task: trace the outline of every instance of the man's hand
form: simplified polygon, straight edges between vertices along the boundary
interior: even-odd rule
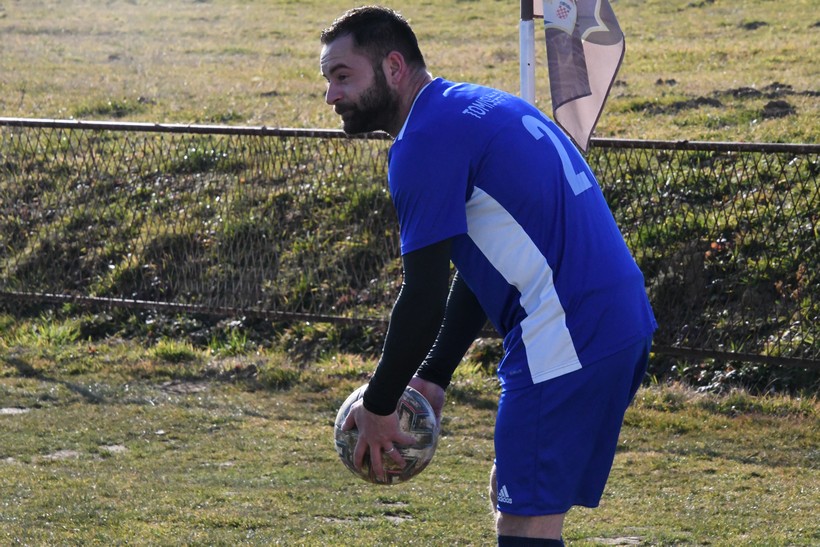
[[[403,468],[407,464],[395,446],[409,446],[415,442],[415,438],[411,435],[401,432],[397,412],[385,416],[381,416],[368,411],[359,399],[352,407],[342,426],[342,430],[358,429],[358,439],[354,452],[354,464],[357,469],[361,469],[366,455],[369,453],[370,465],[373,475],[383,482],[387,481],[383,463],[383,455],[390,457],[399,467]]]
[[[435,383],[425,380],[415,375],[409,383],[409,386],[420,392],[428,401],[432,407],[437,421],[439,427],[441,423],[441,416],[445,400],[445,390]]]

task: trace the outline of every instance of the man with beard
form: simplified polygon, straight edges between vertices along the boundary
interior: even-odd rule
[[[541,112],[517,97],[495,89],[431,77],[411,27],[403,17],[390,9],[370,6],[349,10],[322,32],[321,70],[328,83],[326,100],[341,118],[346,133],[383,130],[395,138],[389,154],[388,182],[400,224],[404,280],[391,315],[382,355],[362,400],[353,406],[344,426],[360,430],[353,458],[359,467],[367,456],[376,475],[384,475],[384,456],[404,465],[394,446],[413,442],[399,427],[395,406],[408,383],[427,397],[440,420],[447,386],[465,353],[488,319],[504,338],[505,354],[497,369],[502,388],[495,430],[495,460],[491,475],[491,491],[499,545],[561,545],[564,517],[572,505],[597,507],[611,467],[624,414],[642,380],[656,324],[645,293],[643,277],[628,250],[589,167],[565,135]],[[458,270],[448,288],[451,260]]]

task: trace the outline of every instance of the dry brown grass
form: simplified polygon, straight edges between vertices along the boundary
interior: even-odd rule
[[[140,121],[222,123],[295,127],[338,127],[338,120],[323,100],[324,83],[318,72],[318,32],[353,3],[348,1],[114,0],[109,2],[40,0],[29,2],[7,2],[0,6],[0,114],[7,116],[102,119],[116,117]],[[818,18],[810,0],[717,2],[619,0],[613,5],[627,36],[627,55],[597,135],[641,138],[817,142],[820,112]],[[434,74],[457,80],[470,80],[518,92],[518,11],[516,2],[494,0],[445,3],[418,1],[393,2],[414,24]],[[784,117],[767,117],[766,104],[774,100],[788,101],[795,113]],[[546,70],[541,66],[537,94],[542,108],[550,110]],[[717,99],[720,106],[679,107],[700,98]],[[744,88],[760,91],[756,96],[737,94]],[[539,47],[538,58],[542,64],[545,56]]]

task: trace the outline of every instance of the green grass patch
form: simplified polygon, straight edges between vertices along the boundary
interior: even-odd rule
[[[158,342],[149,352],[149,356],[155,359],[166,362],[175,364],[180,363],[193,362],[198,358],[198,354],[189,343],[181,342],[175,340],[163,339]]]
[[[112,119],[110,118],[119,119],[129,117],[140,114],[146,110],[143,102],[139,99],[135,100],[123,99],[114,99],[91,104],[81,105],[75,109],[74,114],[75,118]]]

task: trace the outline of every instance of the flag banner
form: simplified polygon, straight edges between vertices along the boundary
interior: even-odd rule
[[[610,89],[622,62],[625,50],[625,38],[608,0],[533,0],[533,13],[535,17],[543,17],[544,23],[550,89],[555,120],[570,136],[583,151],[587,151],[590,138],[601,114]]]

